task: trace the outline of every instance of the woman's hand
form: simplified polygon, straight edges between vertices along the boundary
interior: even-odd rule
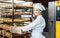
[[[15,33],[22,34],[24,32],[20,29],[23,27],[14,26],[11,26],[10,31],[10,32]]]

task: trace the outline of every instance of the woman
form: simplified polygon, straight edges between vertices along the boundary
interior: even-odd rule
[[[45,21],[42,15],[41,14],[43,13],[41,12],[45,10],[44,6],[40,3],[36,3],[35,5],[34,3],[34,13],[36,17],[37,15],[37,18],[30,24],[26,26],[21,29],[23,32],[27,31],[32,30],[31,36],[32,34],[31,38],[45,38],[42,34],[43,31],[45,27]]]

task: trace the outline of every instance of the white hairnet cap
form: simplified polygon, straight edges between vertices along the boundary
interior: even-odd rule
[[[40,9],[41,11],[45,10],[45,7],[40,3],[35,3],[33,6],[34,9]]]

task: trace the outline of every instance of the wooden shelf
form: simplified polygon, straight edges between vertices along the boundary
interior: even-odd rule
[[[24,22],[31,21],[31,19],[29,18],[15,18],[13,21],[16,22]],[[12,20],[11,18],[0,18],[0,21],[7,22],[12,22]]]

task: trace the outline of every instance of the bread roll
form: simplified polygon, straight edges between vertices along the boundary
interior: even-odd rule
[[[5,36],[10,37],[12,37],[12,33],[6,32],[5,31]]]
[[[0,24],[0,28],[7,30],[10,30],[11,25],[5,24]]]

